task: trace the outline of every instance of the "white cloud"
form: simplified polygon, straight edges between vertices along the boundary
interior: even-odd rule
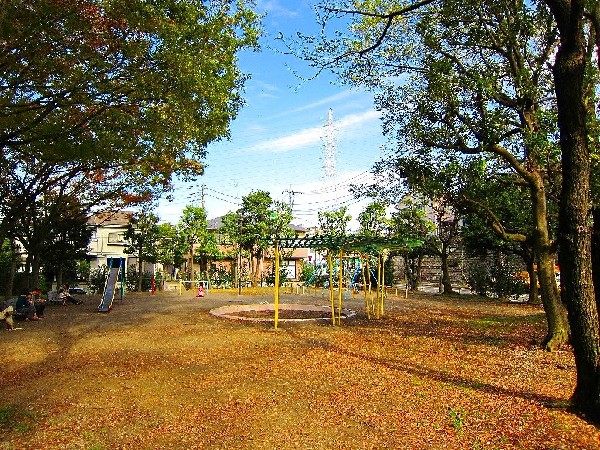
[[[374,120],[378,120],[381,116],[380,112],[374,110],[370,110],[359,114],[354,114],[348,115],[336,122],[336,126],[341,129],[352,127],[355,125],[360,124]]]
[[[257,10],[266,12],[270,16],[289,18],[296,18],[299,13],[284,6],[279,1],[275,0],[270,0],[266,1],[257,1]]]
[[[321,140],[325,133],[324,126],[307,128],[288,135],[273,139],[262,141],[250,146],[240,149],[241,153],[261,152],[268,153],[278,153],[290,151],[321,143]],[[381,113],[371,110],[358,114],[347,115],[334,123],[336,134],[344,133],[348,130],[354,131],[358,126],[379,119]]]
[[[303,106],[286,112],[286,114],[291,114],[308,110],[320,107],[324,105],[329,105],[335,102],[346,99],[350,96],[354,95],[354,92],[350,90],[346,90],[337,94],[309,104]]]

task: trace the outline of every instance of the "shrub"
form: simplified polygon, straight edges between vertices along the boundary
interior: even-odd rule
[[[302,261],[301,264],[301,273],[299,279],[300,281],[305,282],[306,282],[311,279],[315,271],[315,266],[311,264],[304,261]]]
[[[497,258],[489,258],[472,261],[467,265],[467,283],[473,292],[484,297],[490,295],[499,298],[505,298],[516,297],[527,293],[528,286],[518,278],[513,275],[521,269],[518,265],[510,261],[503,258],[495,257]]]
[[[216,267],[213,266],[210,271],[210,282],[212,286],[219,287],[230,287],[234,285],[234,275],[233,270],[223,265],[220,265]]]
[[[131,292],[137,291],[138,283],[140,275],[137,270],[137,267],[134,265],[130,265],[127,272],[126,281],[126,289]],[[153,276],[151,272],[144,272],[141,274],[142,280],[142,284],[141,288],[143,292],[151,290],[152,278]]]
[[[476,260],[468,263],[467,268],[467,283],[472,291],[481,296],[486,296],[491,287],[491,276],[489,270],[489,265],[483,260]]]
[[[103,292],[105,286],[108,268],[106,265],[102,265],[90,271],[89,282],[89,288],[92,293],[98,293]]]

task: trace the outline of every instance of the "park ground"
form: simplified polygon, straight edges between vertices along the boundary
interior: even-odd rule
[[[351,297],[343,304],[359,313],[336,327],[325,321],[294,323],[282,322],[276,331],[272,323],[222,319],[208,313],[212,307],[235,304],[270,302],[272,297],[209,292],[205,298],[196,298],[191,290],[182,294],[129,294],[104,315],[96,312],[98,297],[86,296],[84,305],[48,306],[45,320],[17,323],[18,331],[1,330],[0,449],[467,449],[600,449],[600,430],[567,410],[575,379],[574,358],[569,348],[550,354],[538,348],[545,330],[543,311],[538,307],[462,296],[448,297],[411,293],[407,297],[391,295],[386,299],[384,319],[366,319],[361,296]],[[309,296],[282,294],[281,302],[327,305],[325,292]]]

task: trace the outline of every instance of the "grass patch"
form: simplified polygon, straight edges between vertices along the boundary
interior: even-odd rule
[[[0,407],[0,429],[17,431],[25,433],[31,431],[34,427],[36,423],[35,413],[25,410],[14,405],[9,405],[11,406]]]
[[[506,330],[510,330],[523,325],[538,325],[544,322],[545,318],[544,314],[531,314],[533,315],[511,316],[486,316],[479,318],[466,321],[463,325],[475,330],[488,330],[493,329]]]

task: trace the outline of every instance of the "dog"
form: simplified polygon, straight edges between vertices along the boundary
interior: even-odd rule
[[[9,330],[14,330],[13,315],[13,306],[9,306],[5,308],[0,312],[0,320],[5,322],[6,328]]]

